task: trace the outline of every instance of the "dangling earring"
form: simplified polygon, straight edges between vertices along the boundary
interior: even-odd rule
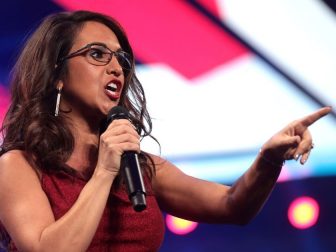
[[[57,94],[56,104],[55,111],[55,116],[57,117],[59,114],[59,108],[60,104],[61,92],[63,87],[63,83],[61,82],[58,83],[56,88],[58,93]]]

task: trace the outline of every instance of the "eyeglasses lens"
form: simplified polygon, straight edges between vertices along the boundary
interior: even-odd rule
[[[109,63],[112,58],[114,54],[118,62],[122,68],[126,70],[130,70],[131,68],[131,62],[130,55],[127,53],[123,51],[119,51],[115,52],[111,51],[107,48],[103,46],[97,45],[92,45],[88,51],[86,56],[89,62],[90,63],[96,65],[105,65]]]

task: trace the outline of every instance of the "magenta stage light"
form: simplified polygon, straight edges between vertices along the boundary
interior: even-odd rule
[[[192,232],[193,231],[197,228],[198,224],[198,223],[186,220],[170,215],[167,214],[166,217],[166,224],[169,230],[173,233],[179,235],[185,235]]]
[[[305,196],[295,199],[290,205],[288,211],[288,217],[289,221],[295,228],[300,229],[306,229],[311,227],[315,225],[318,219],[319,215],[319,206],[316,200],[310,197]]]

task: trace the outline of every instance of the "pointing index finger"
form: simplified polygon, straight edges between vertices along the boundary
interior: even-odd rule
[[[326,115],[332,111],[332,108],[330,107],[324,107],[307,116],[301,119],[301,123],[306,127],[308,127],[314,123],[318,120]]]

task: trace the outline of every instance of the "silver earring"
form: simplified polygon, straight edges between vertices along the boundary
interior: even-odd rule
[[[61,97],[62,86],[58,86],[57,89],[58,90],[56,102],[55,113],[56,118],[59,114],[60,99]]]

